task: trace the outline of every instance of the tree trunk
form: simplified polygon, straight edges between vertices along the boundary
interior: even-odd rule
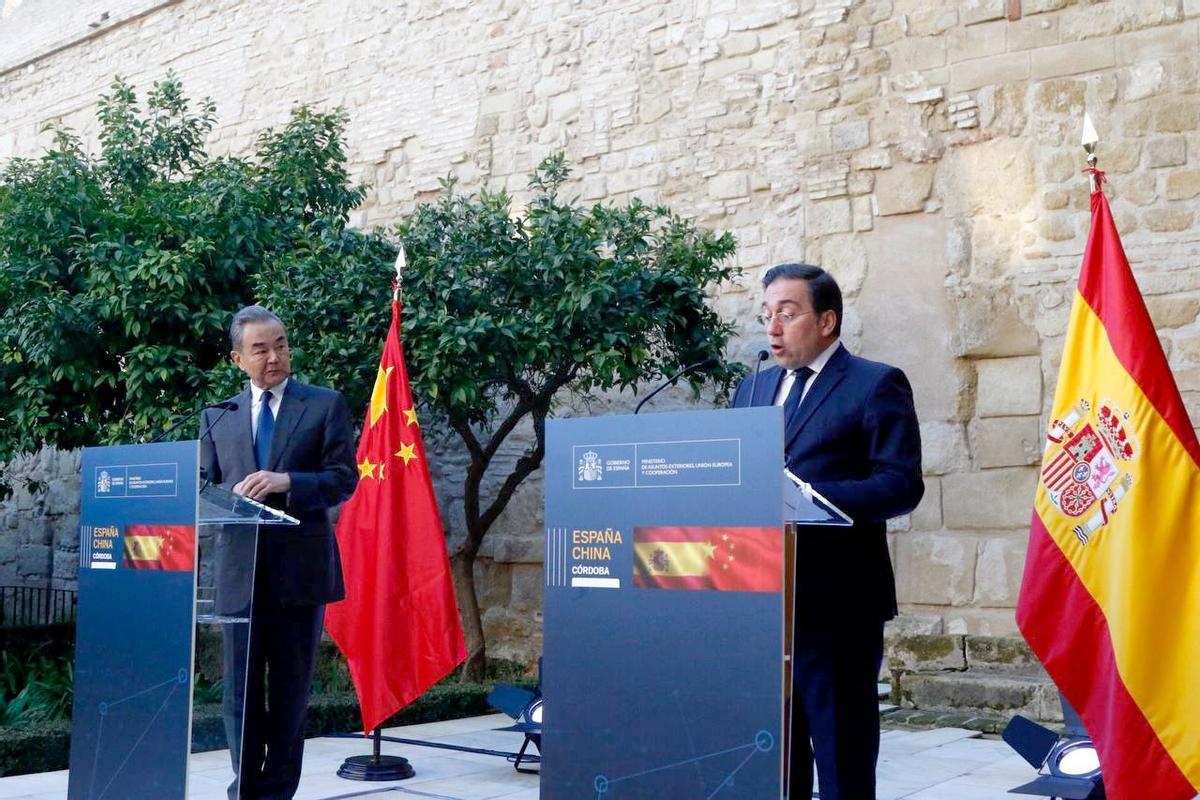
[[[451,559],[452,569],[466,645],[467,657],[463,667],[461,682],[483,682],[486,677],[486,647],[475,587],[474,572],[475,554],[460,549]]]

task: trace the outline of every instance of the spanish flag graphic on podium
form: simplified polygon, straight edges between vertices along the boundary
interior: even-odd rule
[[[637,527],[634,532],[634,585],[639,588],[732,591],[777,592],[782,590],[783,562],[782,531],[778,528],[716,527]]]
[[[1200,790],[1200,446],[1124,252],[1097,172],[1091,203],[1091,228],[1073,303],[1045,445],[1017,614],[1019,629],[1069,702],[1077,709],[1097,748],[1109,800],[1191,800]]]

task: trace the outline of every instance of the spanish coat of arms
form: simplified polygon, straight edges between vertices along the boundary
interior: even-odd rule
[[[1041,481],[1052,504],[1066,517],[1079,520],[1072,530],[1081,543],[1086,545],[1097,530],[1105,526],[1117,510],[1119,501],[1129,492],[1133,483],[1132,464],[1140,453],[1132,429],[1127,425],[1128,417],[1112,400],[1102,400],[1094,413],[1089,401],[1081,400],[1062,418],[1053,420],[1049,427],[1041,474]]]

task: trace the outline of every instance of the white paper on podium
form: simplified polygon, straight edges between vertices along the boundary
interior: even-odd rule
[[[784,521],[803,525],[848,526],[853,524],[852,518],[808,485],[788,469],[784,467]]]

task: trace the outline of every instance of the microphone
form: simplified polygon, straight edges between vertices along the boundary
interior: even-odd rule
[[[658,393],[675,383],[679,378],[696,371],[701,371],[711,369],[722,364],[719,359],[712,357],[690,365],[673,375],[654,390],[638,403],[633,413],[636,415],[645,404]]]
[[[168,435],[192,419],[198,414],[208,409],[222,409],[222,414],[217,416],[218,421],[226,412],[238,409],[238,404],[233,401],[224,401],[205,405],[198,409],[183,416],[175,423],[151,440],[151,443],[156,443],[161,441]]]
[[[759,351],[756,358],[756,363],[751,385],[750,395],[747,407],[752,406],[756,388],[756,384],[762,364],[769,358],[769,352],[765,349]]]

